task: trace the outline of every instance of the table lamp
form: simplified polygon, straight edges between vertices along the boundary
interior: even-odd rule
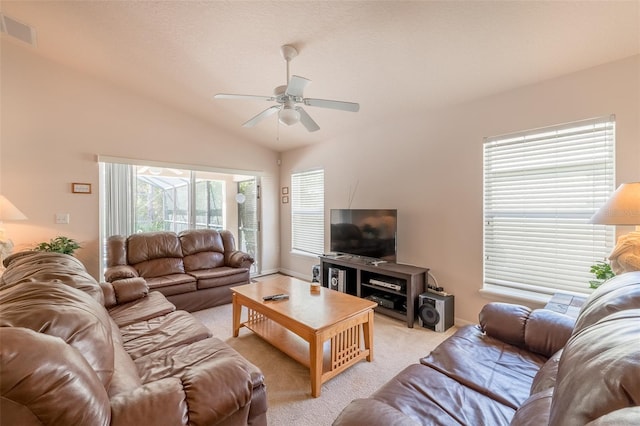
[[[633,182],[621,184],[606,202],[590,219],[590,223],[610,225],[636,225],[636,230],[620,237],[615,248],[610,255],[609,258],[613,272],[617,275],[627,272],[640,270],[640,182]]]
[[[5,236],[5,231],[3,227],[3,221],[26,220],[27,218],[24,214],[11,203],[7,198],[0,194],[0,271],[4,270],[4,264],[3,264],[5,257],[9,255],[13,248],[13,242]]]

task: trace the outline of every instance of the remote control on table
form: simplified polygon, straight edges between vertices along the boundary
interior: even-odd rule
[[[289,298],[290,297],[286,294],[276,294],[274,295],[264,296],[263,299],[264,301],[277,300],[284,300]]]

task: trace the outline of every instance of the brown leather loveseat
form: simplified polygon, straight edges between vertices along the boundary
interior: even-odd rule
[[[210,331],[189,313],[177,310],[160,292],[149,292],[145,281],[138,279],[113,284],[96,282],[76,258],[58,253],[22,252],[5,259],[6,270],[0,278],[0,425],[266,425],[266,394],[262,372],[221,340],[211,337]]]
[[[218,231],[209,229],[185,230],[178,234],[171,232],[153,232],[134,234],[127,237],[118,235],[109,237],[107,244],[107,267],[105,278],[107,282],[115,283],[122,279],[144,278],[150,289],[159,291],[179,309],[183,309],[191,312],[231,302],[231,286],[250,283],[250,267],[255,261],[249,254],[236,250],[234,236],[229,230]]]
[[[545,309],[532,310],[523,306],[499,303],[485,305],[480,314],[480,324],[462,327],[418,363],[407,367],[368,398],[353,400],[334,421],[334,426],[357,425],[433,425],[596,426],[640,425],[640,272],[631,272],[613,278],[593,292],[581,309],[577,320]]]

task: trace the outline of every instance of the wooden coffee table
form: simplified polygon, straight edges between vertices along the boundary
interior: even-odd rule
[[[314,398],[320,396],[322,384],[361,360],[365,359],[369,362],[373,360],[373,323],[375,302],[321,287],[318,292],[312,292],[310,283],[289,277],[279,276],[268,280],[232,288],[233,314],[233,336],[238,337],[240,327],[246,327],[283,352],[302,364],[310,368],[311,393]],[[289,294],[289,300],[264,301],[262,297],[280,293]],[[241,322],[243,307],[247,307],[245,320]],[[364,348],[360,345],[363,339]]]

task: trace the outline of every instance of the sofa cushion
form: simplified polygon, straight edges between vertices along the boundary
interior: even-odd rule
[[[54,281],[50,282],[26,282],[0,292],[0,327],[22,327],[60,338],[75,348],[81,353],[98,376],[106,389],[110,383],[114,367],[114,357],[111,324],[107,311],[101,304],[84,292],[60,283]]]
[[[178,236],[172,232],[151,232],[147,233],[135,234],[128,237],[127,242],[127,256],[128,264],[132,265],[137,270],[139,275],[145,278],[152,277],[158,277],[166,275],[184,273],[183,256],[182,250]]]
[[[142,384],[137,368],[130,356],[125,350],[121,343],[114,345],[114,373],[109,387],[108,392],[110,398],[117,395],[129,392],[140,387]]]
[[[135,361],[144,384],[170,377],[176,377],[181,379],[186,395],[187,404],[189,411],[189,421],[193,424],[213,424],[223,419],[228,413],[237,411],[251,402],[254,373],[260,371],[218,338],[209,338],[184,346],[164,349],[136,359]],[[212,392],[211,389],[224,389],[224,392]]]
[[[150,292],[147,296],[125,304],[117,305],[108,309],[109,314],[118,326],[121,327],[138,322],[147,320],[158,316],[165,315],[175,310],[175,306],[168,301],[165,296],[158,292]]]
[[[195,285],[196,279],[191,275],[183,273],[177,274],[171,274],[163,276],[157,277],[149,277],[145,279],[147,284],[151,290],[157,290],[163,287],[167,287],[185,284],[193,284],[193,288],[195,289]]]
[[[154,259],[171,258],[182,258],[183,255],[178,235],[172,232],[167,232],[162,231],[158,232],[151,232],[135,234],[130,235],[127,239],[127,264],[136,264]]]
[[[419,424],[430,425],[501,425],[508,424],[513,415],[515,410],[502,404],[463,385],[430,367],[418,364],[414,364],[407,367],[369,397],[401,412]],[[334,425],[362,425],[367,423],[360,422],[363,416],[376,417],[379,403],[367,404],[350,416],[339,416]],[[388,414],[388,410],[384,409],[382,414]],[[386,424],[375,421],[373,424]]]
[[[198,289],[203,289],[215,287],[225,286],[238,283],[249,283],[249,273],[247,269],[242,268],[220,267],[219,268],[204,270],[192,271],[189,273],[197,279],[197,285]]]
[[[166,315],[150,319],[146,321],[135,323],[124,327],[120,330],[124,347],[131,357],[135,359],[159,350],[184,345],[210,337],[211,333],[205,326],[191,315],[184,311],[175,311]]]
[[[133,266],[141,277],[147,278],[162,277],[174,274],[184,274],[185,271],[182,257],[166,257],[146,261],[139,263],[133,264]]]
[[[551,404],[554,388],[547,388],[547,389],[531,395],[516,412],[509,426],[547,426],[548,424]]]
[[[184,257],[185,272],[191,273],[192,271],[205,270],[224,266],[224,254],[219,252],[208,251],[205,251]]]
[[[197,283],[195,278],[189,275],[183,274],[176,274],[167,276],[147,279],[147,283],[150,289],[151,290],[160,292],[166,296],[170,296],[176,294],[195,292],[197,289]]]
[[[225,248],[221,235],[218,231],[209,229],[199,229],[197,230],[189,230],[181,232],[179,236],[182,247],[184,258],[185,271],[192,271],[204,269],[209,269],[224,266],[225,262],[224,256]]]
[[[0,398],[0,411],[2,415],[2,424],[11,425],[46,425],[50,424],[71,425],[109,425],[111,416],[109,399],[100,379],[84,357],[73,347],[65,343],[62,339],[20,327],[0,327],[0,382],[2,389],[2,398]]]
[[[538,372],[534,378],[530,391],[531,395],[542,391],[554,387],[556,382],[559,362],[563,351],[562,348],[552,356],[547,361]]]
[[[515,411],[529,396],[532,382],[537,372],[548,359],[544,356],[538,355],[483,334],[478,327],[470,325],[461,328],[449,338],[442,343],[428,356],[421,359],[421,363],[429,366],[452,378],[458,382],[501,403],[510,407]]]
[[[606,316],[596,323],[581,330],[571,338],[564,349],[558,368],[558,372],[549,425],[585,424],[604,415],[621,408],[640,405],[640,350],[638,350],[640,339],[640,309],[629,309]]]

